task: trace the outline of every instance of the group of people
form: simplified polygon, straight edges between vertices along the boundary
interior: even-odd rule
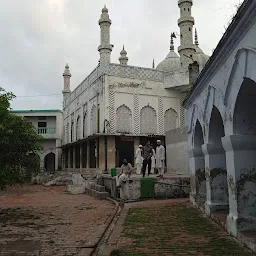
[[[152,173],[154,173],[155,169],[158,171],[158,177],[163,177],[164,173],[165,150],[160,140],[157,140],[157,144],[156,151],[154,149],[152,145],[149,141],[147,142],[145,146],[139,145],[139,147],[136,151],[135,156],[136,172],[137,176],[141,174],[141,171],[144,178],[146,173],[146,168],[148,171],[148,176]]]
[[[165,150],[160,140],[157,140],[157,144],[156,151],[154,149],[152,145],[149,141],[144,145],[146,146],[139,145],[138,149],[137,149],[135,154],[136,174],[140,175],[142,171],[142,176],[145,177],[146,171],[147,168],[148,172],[148,176],[155,171],[154,169],[157,169],[158,173],[158,177],[163,177],[164,173]],[[116,180],[117,186],[120,186],[122,182],[123,182],[127,179],[125,178],[130,178],[131,174],[134,169],[130,163],[128,163],[127,159],[123,159],[123,165],[121,166],[121,170],[120,175],[116,176]],[[153,171],[151,172],[152,168],[153,167]]]

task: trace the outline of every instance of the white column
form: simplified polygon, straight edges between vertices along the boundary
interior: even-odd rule
[[[226,210],[229,208],[228,193],[227,177],[225,152],[221,144],[205,144],[201,146],[205,156],[205,164],[206,186],[207,196],[205,206],[205,211],[208,216],[216,210]]]
[[[227,229],[230,234],[236,237],[240,231],[256,230],[256,157],[256,136],[242,135],[232,135],[222,138],[222,143],[226,152],[227,170],[228,180],[229,202],[230,205],[229,210],[229,214],[227,218]]]

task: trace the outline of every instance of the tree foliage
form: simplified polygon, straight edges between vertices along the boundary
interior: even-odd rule
[[[41,138],[38,134],[34,126],[24,118],[13,114],[10,111],[10,101],[15,97],[14,94],[5,91],[4,89],[0,88],[0,189],[5,189],[7,185],[11,185],[23,182],[24,178],[26,172],[36,171],[40,164],[38,156],[36,153],[36,150],[40,149],[40,143]]]

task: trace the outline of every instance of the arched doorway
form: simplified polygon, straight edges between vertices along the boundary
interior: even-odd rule
[[[233,158],[231,164],[228,165],[230,178],[229,183],[236,189],[230,190],[230,199],[232,204],[237,206],[237,209],[230,211],[230,216],[236,216],[239,221],[236,227],[238,231],[248,231],[246,230],[256,231],[256,152],[256,81],[246,78],[245,77],[238,94],[235,106],[233,120],[233,136],[231,136],[232,141],[234,160]]]
[[[46,171],[54,171],[55,169],[55,154],[51,152],[52,153],[47,154],[44,159],[44,167]]]
[[[215,211],[220,211],[224,214],[228,214],[229,205],[228,190],[227,178],[226,157],[225,151],[222,145],[221,139],[225,136],[224,126],[222,118],[220,113],[216,106],[213,106],[209,125],[209,131],[208,138],[209,144],[204,145],[205,158],[207,169],[206,175],[207,179],[206,186],[207,184],[207,192],[206,213],[210,214]]]
[[[205,162],[204,155],[202,149],[202,145],[204,144],[204,140],[202,128],[200,123],[197,119],[195,130],[193,138],[193,143],[194,147],[192,151],[192,158],[191,156],[189,160],[190,162],[190,168],[192,168],[191,173],[192,171],[191,180],[191,187],[192,197],[194,193],[195,199],[198,203],[203,204],[205,203],[206,199],[206,189],[205,168]]]

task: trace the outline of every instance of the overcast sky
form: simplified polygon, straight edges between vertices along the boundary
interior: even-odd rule
[[[151,67],[153,57],[156,65],[165,58],[169,50],[169,41],[171,32],[180,32],[176,21],[179,17],[178,0],[132,0],[128,1],[120,0],[99,0],[95,1],[77,0],[0,0],[0,28],[1,34],[0,47],[1,51],[0,66],[0,86],[14,93],[17,97],[12,104],[12,109],[62,109],[62,103],[63,73],[65,64],[69,63],[72,75],[71,86],[72,90],[96,67],[99,59],[98,47],[100,35],[98,21],[102,8],[106,3],[112,20],[111,33],[111,43],[115,46],[112,55],[112,61],[117,63],[123,43],[128,53],[129,64],[138,66]],[[192,10],[198,32],[200,46],[206,54],[210,55],[222,36],[229,21],[236,10],[236,6],[243,0],[194,0],[194,5]],[[175,46],[179,46],[179,39],[175,40]],[[36,95],[52,95],[46,96],[29,97]]]

